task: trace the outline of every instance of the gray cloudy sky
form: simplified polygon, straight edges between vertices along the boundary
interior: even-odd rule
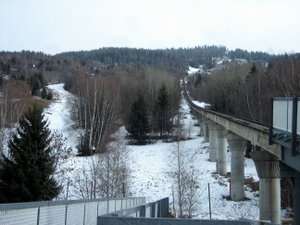
[[[31,50],[53,54],[65,51],[96,49],[102,47],[131,47],[154,48],[191,47],[198,45],[224,45],[230,49],[239,48],[250,50],[271,51],[272,49],[275,53],[292,52],[300,52],[300,0],[0,0],[0,50],[10,51]]]

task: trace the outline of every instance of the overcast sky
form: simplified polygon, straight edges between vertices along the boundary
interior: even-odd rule
[[[85,50],[95,49],[103,47],[125,47],[152,48],[193,47],[199,45],[224,45],[230,49],[240,48],[249,50],[272,51],[279,53],[287,52],[289,53],[300,52],[300,0],[0,0],[0,50],[11,51],[29,50],[40,51],[51,54],[59,53],[64,51]]]

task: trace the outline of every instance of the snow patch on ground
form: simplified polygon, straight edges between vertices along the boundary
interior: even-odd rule
[[[198,68],[192,67],[190,65],[187,72],[189,76],[190,75],[200,72],[200,73],[203,72],[203,66],[200,65]]]
[[[192,100],[193,103],[198,106],[202,108],[210,107],[210,104],[204,102],[200,102],[195,100]]]

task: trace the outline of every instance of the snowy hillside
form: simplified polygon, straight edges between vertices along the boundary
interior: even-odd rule
[[[78,132],[74,129],[74,123],[71,118],[70,105],[73,98],[74,98],[72,94],[63,89],[64,84],[54,84],[47,87],[54,92],[54,101],[49,107],[44,110],[45,118],[50,122],[49,127],[52,131],[56,131],[62,134],[67,140],[67,147],[70,147],[75,150],[78,136]]]
[[[181,142],[180,147],[184,149],[187,157],[192,156],[190,167],[194,166],[198,179],[198,204],[197,217],[202,218],[209,218],[207,186],[209,182],[211,189],[212,215],[212,219],[237,219],[241,218],[254,219],[258,219],[258,200],[257,193],[249,192],[245,185],[247,201],[235,202],[226,200],[225,197],[229,195],[229,185],[228,178],[222,177],[214,173],[216,169],[216,164],[208,161],[208,144],[203,142],[203,138],[198,136],[200,129],[197,125],[197,120],[193,119],[188,106],[184,100],[182,100],[181,109],[183,116],[183,120],[186,136],[191,139]],[[131,170],[130,185],[128,185],[130,196],[146,196],[149,201],[156,200],[165,197],[170,197],[170,202],[172,202],[172,177],[169,175],[173,167],[174,157],[173,151],[176,147],[176,143],[166,143],[158,140],[156,143],[143,146],[127,146],[128,150],[127,162]],[[44,111],[46,116],[50,123],[50,129],[60,131],[67,139],[67,146],[72,147],[74,153],[75,151],[77,132],[72,128],[73,122],[70,118],[70,109],[68,104],[73,96],[69,93],[63,90],[63,84],[49,85],[48,88],[55,92],[57,99]],[[66,171],[57,176],[61,183],[64,185],[70,184],[75,181],[80,171],[86,170],[94,159],[93,157],[86,158],[80,157],[76,157],[73,155],[67,159],[62,163],[61,168],[65,168]],[[256,171],[252,160],[245,159],[245,175],[258,180]],[[80,197],[71,186],[67,197],[73,199]],[[126,132],[124,128],[120,128],[119,135],[124,136]],[[66,197],[66,191],[65,189],[60,198]],[[230,162],[230,153],[228,155],[228,162]],[[228,171],[230,171],[230,163],[228,165]]]

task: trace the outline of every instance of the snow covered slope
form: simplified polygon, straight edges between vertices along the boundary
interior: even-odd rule
[[[200,127],[196,126],[197,122],[190,113],[189,107],[183,99],[181,105],[181,111],[183,115],[183,121],[186,134],[190,139],[182,142],[181,146],[186,149],[189,155],[193,155],[193,160],[190,165],[195,167],[199,181],[198,196],[198,211],[197,213],[199,218],[209,218],[207,186],[209,182],[211,189],[212,215],[212,219],[237,219],[241,218],[254,219],[258,219],[258,200],[257,193],[250,192],[245,186],[247,196],[250,200],[239,202],[227,201],[224,197],[229,195],[229,179],[213,173],[217,170],[215,163],[209,162],[208,148],[208,144],[203,142],[203,138],[198,136]],[[146,196],[150,201],[169,196],[172,203],[172,179],[169,175],[175,157],[173,153],[176,143],[166,143],[158,140],[156,143],[143,146],[132,146],[128,145],[128,154],[127,159],[131,172],[129,190],[130,196]],[[68,103],[73,96],[69,93],[63,90],[63,84],[49,85],[48,88],[52,89],[56,94],[58,99],[45,109],[45,113],[50,123],[50,129],[62,132],[67,139],[67,146],[76,147],[76,132],[73,128],[73,122],[70,118],[70,109]],[[67,160],[64,166],[67,170],[64,176],[60,177],[65,186],[67,179],[71,182],[75,180],[78,173],[81,169],[86,169],[92,158],[75,157],[74,156]],[[245,159],[245,175],[257,179],[256,171],[252,160]],[[78,198],[74,191],[70,189],[69,198]],[[125,135],[124,127],[120,129],[120,134]],[[228,155],[228,162],[230,162],[230,152]],[[230,171],[230,164],[228,164],[228,171]],[[62,196],[66,195],[65,191]]]
[[[71,118],[71,111],[70,113],[71,108],[70,106],[71,102],[74,97],[70,92],[64,90],[64,84],[54,84],[47,86],[53,93],[54,102],[47,108],[44,111],[45,118],[49,121],[49,127],[52,131],[56,131],[59,133],[63,134],[64,137],[67,138],[67,147],[71,147],[74,151],[76,148],[77,140],[78,136],[78,132],[74,128],[74,122]]]

